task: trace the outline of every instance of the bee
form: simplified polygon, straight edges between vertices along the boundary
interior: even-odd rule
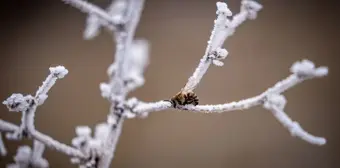
[[[192,91],[183,91],[183,90],[181,91],[171,98],[170,101],[175,109],[178,105],[186,105],[191,104],[195,106],[199,104],[199,100],[197,95]]]

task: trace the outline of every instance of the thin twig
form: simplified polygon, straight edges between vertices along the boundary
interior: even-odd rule
[[[90,14],[95,15],[100,18],[101,18],[103,24],[113,30],[116,30],[120,23],[117,23],[116,20],[115,20],[103,10],[96,6],[86,1],[80,0],[61,0],[63,1],[67,4],[69,4],[81,10],[82,12]]]
[[[6,156],[7,152],[6,148],[3,141],[1,131],[0,134],[0,156]]]
[[[12,123],[5,121],[1,119],[0,120],[0,131],[7,132],[15,132],[19,130],[19,126],[16,125]]]
[[[42,105],[47,98],[48,91],[52,88],[55,83],[57,79],[63,78],[69,71],[62,66],[59,66],[50,68],[50,73],[43,83],[39,88],[36,93],[35,98],[30,95],[26,96],[19,94],[14,94],[2,103],[7,106],[10,111],[14,111],[21,112],[22,114],[21,124],[19,128],[15,131],[20,138],[24,136],[28,135],[49,147],[57,150],[70,156],[85,157],[83,153],[76,149],[59,142],[50,137],[46,135],[41,133],[35,129],[34,122],[34,118],[36,110],[39,105]],[[13,130],[17,128],[11,124],[4,122],[0,119],[1,127]]]

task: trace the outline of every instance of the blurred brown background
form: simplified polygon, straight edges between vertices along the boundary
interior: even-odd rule
[[[292,118],[300,123],[305,129],[313,134],[326,137],[329,142],[324,146],[314,146],[294,137],[274,119],[271,113],[260,107],[252,108],[248,110],[218,114],[197,114],[172,110],[152,114],[146,119],[133,119],[125,122],[123,132],[111,167],[128,168],[261,168],[298,168],[302,167],[317,168],[340,168],[339,114],[338,105],[340,98],[339,58],[340,54],[339,37],[339,3],[333,2],[280,0],[272,1],[260,1],[265,6],[255,21],[249,21],[238,28],[235,34],[227,40],[225,46],[230,53],[222,68],[212,66],[197,90],[201,104],[223,103],[256,95],[288,75],[291,64],[296,61],[307,58],[319,65],[328,65],[331,73],[327,77],[306,82],[284,93],[288,100],[286,111]],[[86,16],[78,10],[57,0],[21,1],[1,1],[0,6],[1,10],[0,66],[1,72],[0,99],[4,100],[14,92],[33,94],[48,74],[48,67],[61,64],[69,68],[69,75],[57,83],[50,92],[48,100],[37,110],[36,127],[41,131],[69,145],[75,135],[74,127],[78,125],[88,125],[93,128],[95,124],[104,121],[108,112],[109,103],[100,96],[99,83],[107,80],[106,69],[113,60],[114,46],[110,33],[104,31],[95,40],[87,41],[82,39]],[[149,39],[151,43],[151,62],[145,74],[146,84],[130,95],[145,101],[154,101],[168,98],[175,94],[185,83],[193,71],[204,52],[212,27],[216,9],[215,1],[201,0],[192,1],[170,0],[147,0],[136,36]],[[52,168],[73,167],[65,155],[48,149],[44,155],[49,161]],[[19,144],[31,144],[31,141],[18,142],[5,140],[9,152],[8,156],[0,159],[0,168],[11,162]],[[16,123],[20,123],[20,114],[8,112],[4,105],[0,109],[1,118]],[[235,14],[239,11],[240,0],[231,0],[227,3]],[[109,0],[95,1],[102,7],[108,4]]]

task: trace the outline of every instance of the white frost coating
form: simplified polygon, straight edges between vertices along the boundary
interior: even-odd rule
[[[140,114],[152,112],[155,112],[164,110],[168,109],[172,107],[172,104],[168,101],[157,101],[159,102],[147,103],[140,102],[133,110],[135,113]]]
[[[133,41],[130,48],[127,60],[127,67],[125,67],[129,70],[128,73],[136,73],[140,75],[142,75],[143,74],[146,67],[148,66],[149,62],[149,44],[147,40],[141,39],[137,39]]]
[[[89,137],[91,136],[91,129],[87,126],[77,126],[76,129],[76,133],[78,136],[82,136]]]
[[[109,125],[111,128],[109,133],[105,140],[106,140],[103,147],[105,155],[103,155],[103,156],[98,164],[98,167],[103,168],[109,168],[110,165],[113,158],[114,158],[115,152],[116,147],[120,136],[121,134],[123,123],[124,120],[123,119],[118,122],[115,129],[112,129],[111,125]]]
[[[223,112],[235,110],[241,110],[249,108],[258,105],[263,104],[263,107],[272,111],[275,117],[290,131],[293,136],[297,136],[306,141],[312,144],[323,145],[327,142],[323,137],[317,137],[312,135],[305,131],[300,127],[298,123],[292,121],[283,111],[286,101],[285,97],[281,95],[281,93],[305,80],[317,77],[321,77],[327,74],[327,67],[323,67],[315,68],[314,63],[307,60],[302,60],[304,61],[294,63],[290,70],[294,73],[285,79],[277,83],[271,88],[267,89],[266,91],[259,95],[254,97],[242,100],[237,102],[233,102],[225,104],[213,105],[199,105],[195,106],[191,105],[181,106],[178,107],[179,109],[188,110],[196,112]]]
[[[109,124],[105,123],[101,123],[97,125],[95,129],[94,136],[92,137],[88,134],[91,130],[91,129],[85,126],[81,126],[83,131],[76,130],[77,134],[77,137],[73,138],[72,143],[75,147],[82,151],[87,157],[84,158],[76,157],[71,158],[71,162],[74,164],[78,164],[81,167],[97,167],[98,161],[96,158],[100,158],[104,155],[102,154],[107,154],[112,150],[107,148],[106,148],[105,144],[112,127]],[[79,135],[79,132],[83,132],[81,133]]]
[[[231,12],[226,3],[222,2],[217,2],[216,4],[217,8],[217,12],[218,14],[222,14],[226,16],[232,16],[232,12]]]
[[[290,69],[292,73],[294,73],[300,76],[313,77],[322,77],[328,74],[328,68],[323,66],[318,68],[315,68],[315,66],[313,62],[305,59],[306,60],[299,61],[293,64]]]
[[[326,139],[322,137],[318,137],[310,134],[301,128],[301,126],[296,122],[291,120],[287,114],[281,109],[275,105],[272,105],[267,107],[266,108],[271,111],[275,118],[285,127],[289,130],[292,136],[296,136],[309,143],[319,145],[323,145],[326,143]]]
[[[34,141],[33,148],[33,156],[31,156],[35,159],[41,158],[45,149],[45,145],[38,141]]]
[[[198,66],[193,74],[189,79],[182,91],[193,91],[197,86],[209,67],[212,62],[217,66],[221,66],[224,64],[220,61],[214,60],[215,59],[210,60],[208,59],[211,54],[219,48],[221,48],[224,43],[226,39],[234,33],[236,28],[247,19],[249,12],[248,7],[247,10],[241,10],[239,14],[235,15],[231,21],[229,20],[228,16],[231,16],[231,12],[228,8],[227,4],[222,2],[217,2],[216,4],[218,9],[216,13],[218,18],[214,21],[214,27],[211,34],[205,53]],[[250,2],[252,8],[250,8],[251,11],[256,14],[261,8],[258,8],[257,3],[249,0],[246,0],[246,2]],[[249,3],[245,4],[249,6]]]
[[[106,26],[110,31],[114,31],[115,29],[113,26],[108,24],[108,21],[101,19],[96,15],[94,14],[89,13],[86,24],[86,27],[84,31],[84,38],[88,40],[93,38],[97,36],[99,33],[101,26]],[[113,0],[110,5],[106,10],[107,14],[110,16],[114,23],[118,24],[123,22],[123,13],[127,6],[127,2],[124,0]]]
[[[8,140],[18,140],[18,136],[17,135],[19,131],[20,133],[20,129],[19,126],[16,125],[2,120],[0,118],[0,131],[7,132],[5,136]]]
[[[68,70],[63,66],[57,66],[55,67],[50,67],[49,69],[51,74],[52,74],[58,78],[60,79],[65,77],[68,73]]]
[[[25,121],[21,124],[26,124],[22,127],[27,128],[28,134],[33,137],[33,139],[40,141],[42,143],[48,147],[49,147],[70,156],[85,157],[82,152],[76,149],[57,141],[50,137],[36,130],[34,124],[34,119],[36,110],[38,105],[36,104],[31,107],[24,113],[23,118],[22,120]]]
[[[34,144],[34,148],[32,152],[32,149],[28,146],[21,146],[18,148],[16,156],[14,158],[15,163],[7,165],[7,168],[17,168],[15,167],[22,168],[28,168],[32,167],[37,168],[48,168],[49,166],[47,160],[41,157],[44,150],[44,145],[39,142],[35,141]]]
[[[95,139],[107,139],[108,133],[109,135],[110,129],[109,124],[105,123],[99,123],[101,124],[97,124],[95,130],[95,136],[94,134]]]
[[[109,27],[111,24],[113,29],[117,23],[114,22],[116,21],[112,19],[110,15],[108,15],[105,11],[94,5],[90,3],[83,0],[61,0],[67,4],[69,4],[81,10],[82,12],[90,14],[95,15],[103,20],[102,24],[104,24]]]
[[[18,93],[14,93],[8,98],[4,101],[3,100],[3,104],[7,106],[8,110],[12,112],[22,112],[27,110],[29,106],[28,99],[29,101],[30,96],[23,96],[23,95]]]
[[[109,84],[105,83],[100,83],[101,96],[104,98],[109,98],[111,93],[111,88]]]
[[[265,101],[264,106],[267,109],[274,105],[276,107],[282,110],[283,110],[285,106],[287,101],[285,97],[283,95],[275,94],[269,94],[267,97],[267,101]]]
[[[98,35],[101,27],[101,22],[99,18],[96,15],[90,14],[89,15],[87,18],[86,23],[86,27],[83,34],[84,39],[88,40],[92,39]]]
[[[48,95],[46,94],[42,94],[38,96],[38,105],[42,105],[48,97]]]
[[[35,98],[30,95],[24,96],[21,94],[14,94],[7,99],[7,100],[3,102],[9,109],[9,111],[18,111],[22,112],[21,124],[19,128],[6,137],[14,139],[19,139],[22,137],[23,133],[27,133],[32,138],[39,141],[49,147],[55,149],[68,155],[73,156],[84,157],[84,155],[79,151],[75,149],[57,141],[50,137],[41,133],[35,129],[34,122],[34,118],[37,107],[47,98],[47,93],[55,83],[58,78],[62,78],[69,72],[65,68],[60,66],[50,68],[50,72],[51,72],[43,83],[39,88],[37,92]],[[13,128],[14,127],[7,123],[5,127],[9,126]],[[4,122],[0,122],[2,128]]]
[[[33,152],[31,156],[31,161],[34,166],[38,168],[41,167],[41,168],[45,168],[49,167],[49,165],[48,161],[44,158],[42,156],[45,149],[45,145],[38,141],[34,141],[33,150]]]
[[[216,59],[225,59],[227,57],[228,53],[229,52],[225,49],[218,48],[216,49],[217,57]]]
[[[286,100],[284,96],[276,94],[271,95],[267,96],[267,100],[265,102],[263,107],[266,109],[270,110],[278,121],[285,127],[289,130],[292,136],[296,136],[312,144],[320,145],[324,145],[326,142],[325,138],[321,137],[317,137],[313,135],[310,134],[301,128],[301,126],[296,122],[291,120],[290,118],[283,110],[285,106],[286,102]]]
[[[30,159],[32,151],[30,147],[25,145],[26,146],[20,146],[17,150],[16,156],[14,157],[14,161],[23,168],[28,168],[28,166],[30,163]]]
[[[70,156],[72,163],[76,163],[82,168],[90,167],[109,168],[122,130],[123,123],[125,118],[146,117],[149,113],[174,108],[171,101],[167,100],[150,103],[141,102],[135,98],[127,99],[128,92],[144,84],[144,79],[143,75],[145,68],[148,64],[149,46],[147,41],[134,39],[135,30],[139,20],[143,6],[144,0],[115,0],[105,11],[83,0],[62,0],[89,14],[86,29],[84,33],[85,38],[91,38],[98,34],[100,27],[104,26],[114,33],[114,37],[116,44],[115,62],[108,67],[109,82],[100,84],[101,95],[111,101],[110,112],[105,123],[97,124],[93,137],[91,134],[91,129],[86,126],[76,127],[77,136],[71,141],[75,148],[66,145],[55,140],[50,137],[39,132],[35,129],[34,122],[35,111],[48,97],[47,93],[54,84],[58,78],[62,78],[69,72],[62,66],[50,68],[51,73],[39,88],[34,97],[30,95],[24,96],[20,94],[13,95],[3,102],[10,110],[22,112],[22,122],[20,127],[0,120],[0,130],[8,132],[7,135],[17,139],[21,136],[26,135],[36,140],[34,144],[33,154],[27,154],[29,150],[25,146],[17,158],[22,164],[12,164],[7,167],[24,168],[28,161],[35,161],[41,158],[45,145]],[[190,110],[194,112],[222,112],[234,110],[241,110],[260,105],[270,110],[279,121],[290,131],[293,136],[297,136],[308,142],[321,145],[326,143],[325,139],[311,135],[302,129],[297,122],[293,122],[283,111],[286,101],[281,93],[307,79],[325,76],[328,72],[327,67],[315,68],[311,61],[304,60],[294,64],[291,68],[293,74],[257,96],[235,102],[215,105],[197,105],[175,106],[181,110]],[[218,66],[223,66],[222,60],[226,58],[229,52],[221,47],[228,36],[233,34],[236,28],[248,19],[255,19],[258,12],[263,6],[252,0],[242,0],[241,11],[233,17],[226,3],[217,2],[217,17],[204,55],[194,73],[189,79],[182,91],[193,91],[196,87],[212,63]],[[38,162],[42,164],[34,167],[45,167],[49,165],[46,160]]]
[[[0,156],[6,156],[7,155],[7,151],[3,141],[1,131],[0,134]]]
[[[59,79],[63,78],[68,74],[68,70],[63,66],[58,66],[54,67],[49,67],[50,73],[43,83],[42,86],[40,86],[36,93],[35,98],[38,99],[38,104],[40,104],[41,106],[42,102],[44,102],[47,97],[47,94],[48,92],[52,87],[55,83],[57,79]],[[39,100],[39,99],[43,99],[44,100]]]
[[[108,14],[115,20],[119,23],[122,23],[124,19],[123,16],[124,18],[124,12],[127,8],[128,6],[128,2],[125,0],[114,0],[109,6],[106,11],[107,11]]]
[[[86,126],[79,126],[76,128],[76,132],[77,136],[76,137],[72,139],[72,145],[84,153],[86,157],[72,157],[71,159],[71,163],[75,164],[79,164],[80,167],[85,166],[83,167],[89,166],[87,167],[92,167],[95,163],[93,159],[95,158],[92,158],[98,155],[99,147],[97,144],[98,143],[94,143],[91,141],[96,141],[96,139],[91,138],[89,134],[91,131],[91,129]]]
[[[11,132],[15,132],[19,130],[19,127],[17,125],[4,121],[0,119],[0,131]]]
[[[298,74],[301,72],[299,71],[293,71],[294,74],[292,74],[283,80],[276,83],[273,87],[269,88],[264,92],[256,96],[235,102],[225,103],[227,104],[205,105],[199,105],[195,106],[187,105],[182,107],[178,106],[179,109],[188,110],[195,112],[213,113],[214,112],[223,112],[248,109],[248,108],[262,104],[264,100],[267,96],[271,96],[282,93],[290,88],[291,88],[300,83],[308,79],[311,79],[317,77],[322,77],[317,72],[327,67],[322,66],[318,68],[313,68],[313,70],[308,71],[310,75],[304,75]],[[298,62],[293,64],[294,66],[299,65],[296,67],[300,67],[299,60]]]
[[[252,19],[250,20],[256,19],[257,15],[257,12],[263,8],[262,5],[254,1],[248,0],[242,0],[241,5],[241,12],[243,12],[247,13],[247,15],[248,19]]]
[[[116,63],[115,62],[111,64],[110,64],[107,70],[107,74],[110,78],[111,77],[113,76],[115,71],[116,71],[117,67]]]
[[[212,59],[213,64],[215,64],[217,66],[223,66],[224,64],[221,60],[225,59],[227,57],[228,53],[229,52],[225,49],[217,48],[216,50],[211,53],[208,57],[210,59]]]
[[[127,110],[124,114],[124,118],[125,116],[127,119],[131,119],[136,117],[137,116],[134,112],[133,114],[132,112]]]
[[[114,70],[114,74],[110,75],[109,83],[112,87],[111,88],[111,104],[110,113],[108,119],[110,123],[116,123],[114,124],[110,124],[111,129],[106,140],[104,144],[104,148],[106,149],[105,154],[101,157],[97,167],[104,168],[108,168],[110,165],[113,158],[117,143],[120,136],[122,127],[124,120],[123,114],[127,109],[124,107],[117,107],[125,103],[125,99],[129,91],[133,89],[137,86],[145,82],[141,80],[137,81],[137,84],[132,87],[126,87],[129,82],[127,75],[131,69],[126,68],[130,65],[131,61],[129,61],[129,51],[133,48],[130,46],[134,45],[134,37],[137,26],[139,22],[142,11],[144,7],[144,0],[130,0],[132,1],[127,1],[128,3],[125,16],[126,22],[124,22],[124,30],[123,30],[115,35],[116,45],[115,62],[113,63],[115,67]]]
[[[126,64],[124,72],[125,71],[126,72],[125,77],[126,86],[128,91],[131,91],[143,85],[144,83],[144,79],[143,74],[146,67],[148,66],[149,62],[149,44],[147,40],[139,39],[132,41],[132,43],[126,59]]]
[[[87,139],[86,138],[82,136],[78,136],[78,137],[73,138],[71,142],[72,145],[77,148],[80,148],[82,143],[84,143]]]
[[[123,115],[125,117],[129,119],[135,118],[137,116],[137,112],[136,114],[133,110],[139,103],[138,99],[134,97],[129,99],[128,99],[125,104],[126,109],[127,109]]]
[[[111,125],[117,124],[117,119],[115,115],[108,115],[107,118],[107,123]]]

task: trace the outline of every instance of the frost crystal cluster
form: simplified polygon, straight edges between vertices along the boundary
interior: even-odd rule
[[[315,136],[305,131],[297,122],[292,120],[284,111],[287,101],[282,93],[305,80],[325,76],[328,72],[327,67],[316,67],[312,61],[304,60],[295,62],[290,69],[291,75],[280,81],[257,96],[238,101],[223,104],[207,105],[200,105],[194,91],[211,65],[223,66],[223,61],[228,57],[228,52],[223,46],[225,40],[235,32],[237,27],[247,20],[252,20],[256,18],[258,13],[262,8],[260,4],[251,0],[242,0],[239,13],[233,15],[225,2],[217,2],[217,16],[204,54],[194,72],[180,92],[170,99],[153,102],[144,102],[136,98],[127,98],[128,93],[144,84],[143,72],[148,64],[149,44],[146,39],[135,39],[134,35],[143,9],[144,0],[113,0],[108,9],[102,9],[84,0],[61,0],[87,14],[86,27],[84,33],[84,39],[92,39],[103,29],[112,32],[116,45],[113,63],[108,68],[107,73],[109,80],[100,84],[101,96],[111,103],[107,119],[97,125],[93,132],[88,126],[77,126],[75,130],[76,136],[72,141],[72,146],[66,145],[39,131],[35,127],[35,113],[48,97],[48,93],[57,80],[63,78],[68,74],[68,70],[62,66],[50,67],[50,73],[34,95],[23,95],[19,93],[14,93],[3,102],[10,112],[20,112],[22,117],[20,126],[0,119],[0,155],[6,155],[7,151],[2,139],[1,133],[5,133],[7,139],[18,140],[26,138],[35,140],[33,147],[25,146],[19,147],[13,163],[8,165],[9,168],[44,168],[49,167],[47,160],[41,156],[46,146],[69,156],[72,162],[82,168],[109,168],[114,155],[115,150],[122,128],[125,119],[140,117],[147,117],[149,113],[166,110],[171,108],[193,112],[214,113],[220,113],[230,111],[247,109],[258,105],[269,111],[291,134],[309,143],[317,145],[323,145],[327,142],[324,138]]]

